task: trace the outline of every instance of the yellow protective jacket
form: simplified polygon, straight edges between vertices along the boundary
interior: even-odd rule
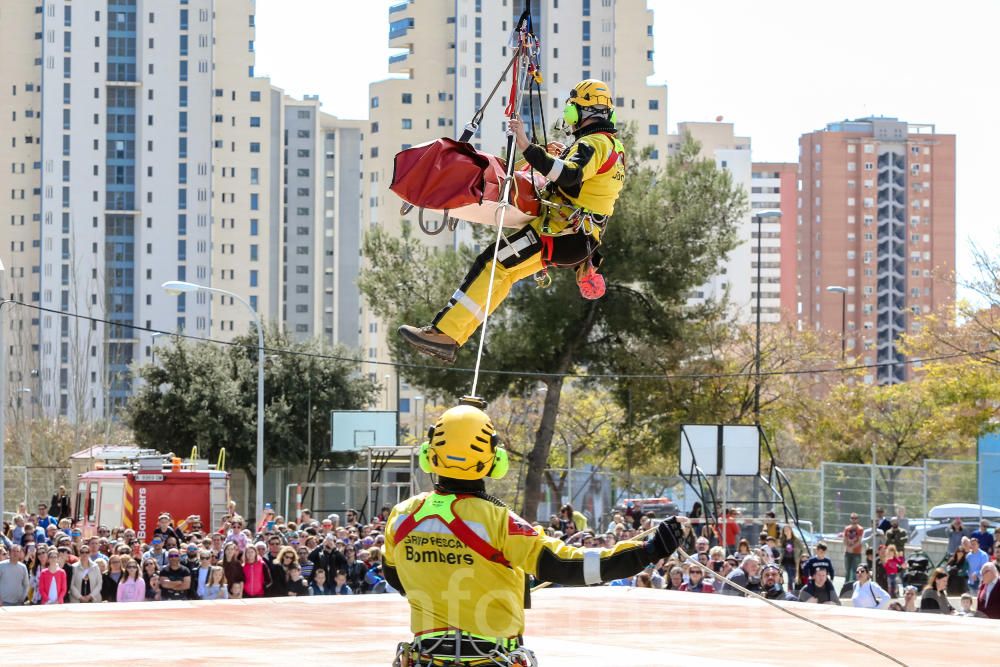
[[[411,609],[411,629],[415,635],[455,628],[485,638],[513,638],[524,633],[525,574],[531,574],[541,580],[570,585],[588,585],[630,576],[660,557],[642,542],[621,542],[611,549],[586,549],[567,546],[564,542],[537,532],[532,526],[501,504],[475,495],[433,493],[416,495],[394,507],[386,524],[384,570],[388,582],[407,596]]]
[[[543,147],[533,144],[524,150],[524,158],[533,168],[545,176],[550,182],[544,199],[560,205],[558,209],[547,209],[547,233],[557,235],[569,225],[568,216],[577,209],[602,216],[613,215],[615,203],[625,183],[625,165],[624,146],[614,135],[614,126],[609,123],[600,123],[587,127],[576,133],[576,141],[566,149],[560,157],[556,158],[548,154]],[[596,231],[586,230],[594,236],[595,240],[600,241],[601,229],[597,227]]]

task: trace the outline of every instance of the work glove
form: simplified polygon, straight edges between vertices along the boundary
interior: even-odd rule
[[[662,521],[657,527],[654,533],[647,540],[645,544],[646,549],[650,556],[650,560],[654,562],[667,557],[675,551],[682,542],[684,534],[684,525],[675,517],[671,517]]]
[[[577,268],[577,283],[582,297],[589,300],[597,300],[604,296],[606,289],[606,284],[604,278],[591,263],[587,263]]]

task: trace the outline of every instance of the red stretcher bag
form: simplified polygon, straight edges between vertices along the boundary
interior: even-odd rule
[[[450,216],[476,223],[495,225],[500,196],[500,186],[506,176],[506,163],[501,158],[475,150],[470,144],[447,138],[440,139],[412,147],[396,154],[391,190],[407,203],[426,210],[441,212],[447,210]],[[541,214],[541,204],[535,191],[545,187],[546,179],[535,171],[533,183],[530,167],[515,172],[510,198],[511,206],[504,215],[504,226],[517,228]]]

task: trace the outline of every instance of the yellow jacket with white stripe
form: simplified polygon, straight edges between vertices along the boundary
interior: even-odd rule
[[[388,582],[407,596],[411,609],[411,630],[416,634],[453,628],[487,638],[509,638],[524,634],[525,574],[531,574],[541,580],[570,585],[595,584],[633,575],[661,555],[645,542],[622,542],[609,549],[572,548],[556,538],[546,537],[506,507],[480,496],[434,492],[417,495],[395,506],[386,524],[384,570]],[[455,515],[484,544],[472,549],[455,526]],[[492,560],[480,553],[491,548],[498,552]],[[400,529],[408,524],[409,532],[402,536]],[[465,483],[473,489],[483,481]]]
[[[548,221],[552,234],[559,234],[567,225],[566,217],[576,208],[603,216],[611,216],[625,181],[624,147],[614,135],[615,129],[611,123],[598,123],[588,126],[576,133],[576,141],[557,158],[548,154],[543,147],[533,144],[524,150],[524,159],[537,171],[545,176],[550,182],[547,199],[555,203],[564,204],[557,212],[549,212]],[[599,231],[593,235],[599,240]]]

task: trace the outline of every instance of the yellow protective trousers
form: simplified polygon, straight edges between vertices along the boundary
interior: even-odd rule
[[[537,218],[500,242],[489,309],[491,314],[508,295],[512,286],[519,281],[542,270],[548,265],[574,267],[586,261],[594,252],[599,244],[585,233],[577,233],[563,236],[549,237],[551,254],[543,259],[547,245],[539,231],[543,218]],[[473,335],[484,319],[495,245],[491,243],[477,258],[461,285],[431,323],[462,346]]]

